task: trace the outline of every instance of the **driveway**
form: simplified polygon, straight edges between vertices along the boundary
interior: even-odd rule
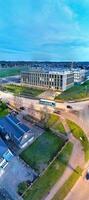
[[[19,200],[23,199],[17,194],[17,187],[19,183],[27,180],[33,181],[36,174],[35,173],[30,167],[27,167],[23,161],[16,157],[13,158],[13,159],[8,165],[5,169],[5,170],[4,174],[0,177],[0,188],[4,188],[11,196],[13,199],[14,200]]]

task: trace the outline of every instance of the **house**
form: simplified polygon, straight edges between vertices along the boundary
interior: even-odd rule
[[[34,138],[32,130],[24,124],[19,121],[13,114],[9,114],[3,118],[0,119],[0,131],[3,136],[6,136],[4,137],[8,140],[12,140],[16,145],[17,146],[21,148],[24,148],[27,144],[32,142]]]
[[[8,162],[12,159],[13,155],[4,142],[0,137],[0,168],[4,168],[3,169],[7,166]]]

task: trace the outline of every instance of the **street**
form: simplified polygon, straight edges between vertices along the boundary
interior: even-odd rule
[[[81,177],[77,183],[67,196],[65,199],[66,200],[89,200],[89,180],[86,180],[85,177]]]

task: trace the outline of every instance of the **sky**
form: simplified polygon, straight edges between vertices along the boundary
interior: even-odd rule
[[[44,61],[89,61],[89,0],[0,0],[0,60],[23,60]]]

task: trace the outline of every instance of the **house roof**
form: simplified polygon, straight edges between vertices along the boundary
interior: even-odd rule
[[[31,131],[31,129],[24,124],[23,124],[12,114],[10,114],[5,117],[0,119],[0,129],[4,134],[8,134],[11,138],[17,140],[18,142],[19,143],[22,139],[24,135],[24,134],[28,132],[29,134]]]
[[[0,157],[4,157],[3,156],[8,150],[7,146],[6,145],[2,139],[0,137]]]

